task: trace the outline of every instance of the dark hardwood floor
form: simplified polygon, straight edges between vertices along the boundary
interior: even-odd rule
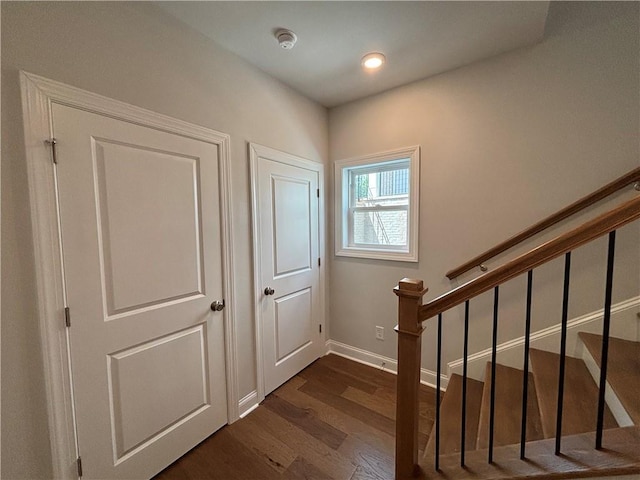
[[[335,355],[328,355],[318,360],[268,396],[260,406],[243,419],[224,427],[156,476],[156,480],[183,479],[338,479],[374,479],[387,480],[393,478],[394,461],[395,403],[396,376],[378,369],[366,366]],[[435,405],[434,390],[421,385],[420,446],[424,449],[433,424]]]

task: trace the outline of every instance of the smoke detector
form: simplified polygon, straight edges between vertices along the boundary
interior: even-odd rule
[[[281,29],[276,32],[275,36],[279,43],[280,47],[286,50],[289,50],[293,48],[297,41],[297,37],[295,33],[289,30]]]

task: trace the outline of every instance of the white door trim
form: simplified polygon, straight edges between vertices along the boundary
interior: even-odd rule
[[[326,335],[325,298],[325,227],[324,198],[324,168],[323,164],[305,159],[288,153],[254,143],[249,143],[251,193],[253,241],[253,250],[254,296],[253,300],[255,324],[257,395],[256,404],[262,402],[265,397],[264,367],[262,337],[262,324],[261,313],[258,305],[262,290],[261,253],[260,247],[261,243],[258,212],[258,157],[265,157],[289,165],[309,169],[318,172],[318,186],[320,193],[318,204],[318,237],[319,255],[321,259],[321,264],[319,269],[320,319],[322,330],[321,344],[324,348]]]
[[[227,394],[228,400],[228,422],[238,419],[238,388],[234,313],[235,309],[233,286],[233,230],[230,206],[231,190],[230,165],[230,140],[228,135],[76,88],[29,73],[20,71],[30,205],[34,245],[40,339],[44,362],[45,382],[54,478],[77,478],[76,461],[78,449],[75,432],[72,383],[68,345],[68,330],[64,324],[64,309],[66,302],[57,199],[57,182],[50,147],[44,142],[52,137],[53,130],[51,108],[52,103],[70,106],[125,121],[213,144],[218,147],[220,160],[221,230],[222,234],[224,297],[228,306],[224,312]]]

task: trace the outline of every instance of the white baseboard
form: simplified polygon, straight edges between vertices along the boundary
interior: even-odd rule
[[[397,360],[371,352],[333,340],[326,341],[326,351],[372,367],[377,368],[390,373],[397,374]],[[434,388],[436,387],[436,372],[422,368],[420,378],[421,383]],[[441,389],[445,391],[448,384],[448,377],[445,375],[441,375]]]
[[[638,330],[639,320],[636,314],[640,308],[640,296],[617,303],[611,307],[611,336],[629,340],[638,341]],[[567,355],[579,358],[581,354],[580,343],[577,336],[580,331],[592,333],[601,333],[602,326],[603,310],[599,310],[570,320],[567,325]],[[500,344],[497,348],[498,360],[500,364],[522,369],[525,340],[523,336]],[[532,333],[530,337],[531,347],[555,353],[559,352],[561,325],[559,324]],[[478,380],[483,380],[486,363],[491,360],[492,349],[488,348],[468,356],[468,376]],[[447,373],[450,377],[453,373],[462,374],[463,358],[448,363]]]
[[[258,393],[254,390],[240,400],[238,404],[239,418],[243,418],[259,406],[258,397]]]

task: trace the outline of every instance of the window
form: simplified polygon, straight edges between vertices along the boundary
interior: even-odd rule
[[[417,249],[418,227],[419,147],[413,147],[394,151],[335,162],[336,246],[336,255],[391,260],[417,262],[418,258]]]

